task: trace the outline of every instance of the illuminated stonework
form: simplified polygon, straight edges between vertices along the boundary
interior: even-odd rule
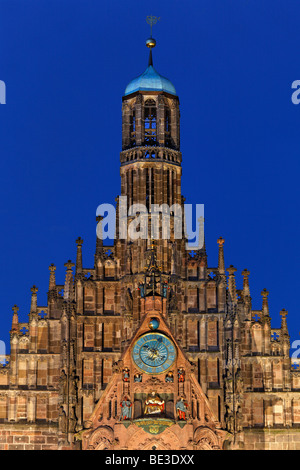
[[[47,306],[37,306],[37,287],[32,288],[32,297],[28,323],[19,323],[18,307],[14,305],[11,333],[11,351],[7,365],[0,367],[0,449],[158,449],[300,449],[300,373],[291,367],[286,311],[281,311],[282,323],[279,329],[272,328],[268,304],[268,291],[262,290],[262,310],[252,310],[249,283],[249,271],[243,270],[243,288],[236,289],[235,268],[231,265],[225,273],[224,238],[218,238],[219,252],[218,266],[209,267],[205,247],[192,252],[186,250],[185,239],[174,239],[174,215],[171,215],[171,239],[127,241],[117,237],[113,246],[104,246],[101,240],[97,239],[93,267],[85,268],[82,261],[82,239],[78,237],[76,264],[69,260],[66,265],[65,284],[56,284],[55,266],[51,264]],[[141,203],[149,207],[153,204],[183,204],[184,199],[181,193],[181,165],[179,100],[172,88],[152,89],[144,76],[139,89],[123,97],[122,114],[121,195],[128,197],[128,204]]]

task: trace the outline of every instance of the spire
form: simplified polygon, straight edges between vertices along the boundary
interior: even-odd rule
[[[38,312],[37,311],[37,296],[38,288],[34,285],[31,289],[32,296],[31,297],[31,303],[30,314]]]
[[[167,289],[167,282],[164,287],[162,284],[161,271],[161,267],[158,265],[157,260],[156,249],[156,245],[155,241],[151,239],[151,244],[149,249],[147,250],[146,255],[148,255],[148,261],[147,265],[144,269],[145,272],[144,283],[139,285],[139,289],[141,292],[141,296],[144,297],[145,295],[152,294],[153,296],[157,293],[159,293],[157,289],[160,285],[160,295],[164,296],[163,289]]]
[[[148,66],[153,66],[153,59],[152,54],[152,50],[150,47],[149,56]]]
[[[72,260],[67,260],[69,261],[63,265],[67,268],[65,281],[64,292],[64,300],[73,300],[73,275],[72,268],[76,265],[70,261]]]
[[[269,292],[265,289],[263,289],[261,293],[262,297],[263,297],[262,306],[262,321],[265,323],[269,323],[267,324],[271,325],[271,319],[269,313],[268,298]]]
[[[49,267],[50,274],[49,281],[49,292],[54,291],[56,288],[56,283],[55,274],[56,266],[52,263]]]
[[[286,316],[287,318],[288,312],[286,309],[282,309],[280,312],[281,320],[281,329],[282,335],[289,338],[287,323]]]
[[[244,269],[241,274],[242,274],[243,278],[243,292],[244,298],[246,297],[250,297],[249,277],[250,273],[251,272],[246,269]]]
[[[225,240],[221,237],[218,238],[217,242],[219,246],[218,265],[219,274],[221,275],[225,275],[225,270],[224,255],[224,251],[223,247]]]
[[[11,331],[17,332],[19,330],[18,313],[19,309],[17,305],[15,305],[12,307],[13,313],[12,326]]]
[[[232,265],[231,264],[227,270],[229,272],[228,287],[231,298],[231,302],[237,302],[236,284],[235,279],[235,272],[238,270]]]
[[[246,318],[250,319],[251,321],[251,299],[250,294],[249,279],[250,271],[246,269],[244,269],[241,274],[242,274],[243,278],[243,301],[244,299]]]
[[[76,241],[77,247],[76,267],[76,275],[81,274],[83,266],[82,265],[82,249],[83,239],[80,237],[78,237]]]
[[[96,219],[97,223],[96,236],[96,249],[95,258],[96,258],[101,254],[103,246],[103,229],[102,224],[103,216],[97,216]]]
[[[290,343],[290,339],[288,331],[287,322],[286,318],[288,313],[287,310],[283,309],[280,311],[280,315],[282,319],[281,322],[281,326],[280,341],[282,345],[282,347],[283,355],[287,358],[289,357]]]
[[[150,15],[152,16],[147,16],[146,20],[147,22],[150,26],[150,36],[146,41],[146,46],[150,49],[149,54],[149,59],[148,66],[153,66],[152,49],[153,48],[156,46],[156,41],[152,36],[152,29],[153,25],[157,23],[158,19],[159,20],[161,19],[154,16]]]

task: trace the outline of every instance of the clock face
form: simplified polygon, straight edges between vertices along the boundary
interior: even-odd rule
[[[159,374],[168,370],[174,363],[176,356],[176,350],[172,341],[163,334],[156,332],[151,332],[140,337],[135,343],[132,353],[133,359],[138,368],[147,373],[152,374]]]

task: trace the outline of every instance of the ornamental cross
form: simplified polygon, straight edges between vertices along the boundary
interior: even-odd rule
[[[277,341],[279,339],[279,335],[275,332],[273,332],[273,334],[271,336],[273,340]]]
[[[159,18],[155,16],[154,16],[151,15],[146,17],[146,21],[150,26],[151,36],[152,38],[152,29],[153,25],[154,25],[160,20],[160,16]]]

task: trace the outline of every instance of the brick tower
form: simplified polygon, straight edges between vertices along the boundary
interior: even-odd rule
[[[209,268],[205,245],[193,251],[186,248],[183,219],[179,217],[176,207],[184,211],[181,183],[180,120],[179,100],[173,84],[154,69],[152,57],[155,40],[151,37],[147,42],[150,51],[148,66],[143,74],[130,82],[125,91],[122,106],[121,194],[117,199],[116,238],[113,246],[105,246],[101,238],[103,217],[97,217],[97,234],[94,267],[83,268],[83,239],[77,238],[76,264],[69,260],[65,263],[66,273],[64,284],[56,284],[55,266],[51,263],[47,306],[38,306],[36,285],[31,289],[32,297],[28,323],[19,323],[18,307],[14,305],[11,332],[11,354],[0,368],[0,449],[195,449],[300,449],[300,373],[293,368],[289,354],[289,338],[285,310],[280,311],[282,322],[280,330],[272,328],[266,288],[262,292],[262,310],[252,310],[249,283],[249,271],[243,269],[243,289],[236,289],[235,267],[225,269],[223,237],[217,240],[219,252],[218,266]],[[138,218],[141,237],[127,237]],[[170,228],[167,232],[163,220],[169,220]],[[154,209],[155,205],[161,207],[158,216]]]

